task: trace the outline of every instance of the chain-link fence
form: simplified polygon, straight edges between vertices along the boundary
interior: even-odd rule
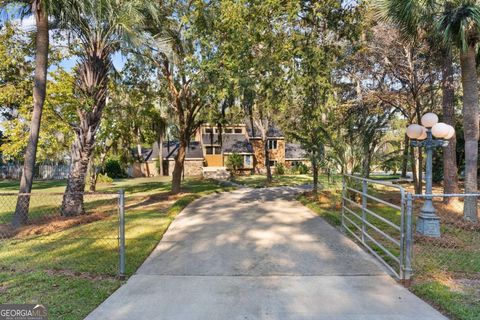
[[[113,277],[124,274],[124,239],[124,193],[90,193],[74,194],[52,193],[34,193],[28,194],[0,193],[0,269],[17,271],[42,270],[53,273],[72,273],[95,277]]]
[[[477,217],[478,213],[480,195],[468,196],[458,194],[456,195],[433,195],[433,204],[440,221],[440,237],[428,237],[422,236],[416,232],[414,236],[413,261],[414,281],[418,283],[426,280],[437,279],[447,282],[463,281],[477,283],[477,296],[480,300],[480,223],[470,221],[464,215],[463,211],[466,199],[477,205]],[[420,215],[426,196],[422,195],[413,195],[413,211],[415,216]],[[416,223],[413,227],[415,231]]]

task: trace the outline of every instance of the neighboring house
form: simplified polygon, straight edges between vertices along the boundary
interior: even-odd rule
[[[248,124],[241,124],[224,127],[220,135],[218,127],[207,125],[200,127],[194,136],[186,155],[184,170],[184,176],[196,176],[209,171],[226,171],[226,166],[229,156],[234,153],[243,156],[243,174],[262,173],[266,172],[264,146],[259,129]],[[301,162],[310,165],[308,156],[299,144],[286,143],[284,135],[278,128],[271,128],[267,134],[267,142],[269,150],[270,166],[273,170],[278,163],[287,167],[291,167]],[[165,142],[162,151],[164,175],[172,175],[174,166],[174,159],[178,150],[178,142]],[[158,167],[159,147],[155,142],[145,162],[155,164],[155,168]],[[154,172],[151,168],[148,172]]]

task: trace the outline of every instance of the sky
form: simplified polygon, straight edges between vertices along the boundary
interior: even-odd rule
[[[23,19],[12,19],[17,23],[19,23],[24,30],[29,31],[35,30],[35,19],[32,15]],[[112,59],[114,66],[117,70],[122,70],[126,62],[125,58],[119,53],[115,53]],[[77,61],[75,57],[74,57],[61,61],[60,66],[66,70],[69,71],[75,66]],[[53,49],[57,44],[57,46],[61,44],[56,40],[51,37],[50,40],[50,45]],[[51,66],[50,70],[54,70],[55,66]],[[0,18],[0,23],[2,20]]]

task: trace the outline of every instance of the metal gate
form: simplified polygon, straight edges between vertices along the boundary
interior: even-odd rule
[[[390,270],[397,279],[404,281],[409,280],[411,275],[412,222],[411,209],[411,194],[407,194],[403,187],[390,183],[349,175],[344,175],[342,193],[342,229],[353,237]]]

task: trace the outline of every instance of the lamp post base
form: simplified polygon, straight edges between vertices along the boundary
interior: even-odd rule
[[[417,220],[416,231],[420,234],[424,236],[438,238],[441,236],[440,229],[440,219],[437,215],[427,214],[426,214],[422,212],[420,216],[419,216]]]

